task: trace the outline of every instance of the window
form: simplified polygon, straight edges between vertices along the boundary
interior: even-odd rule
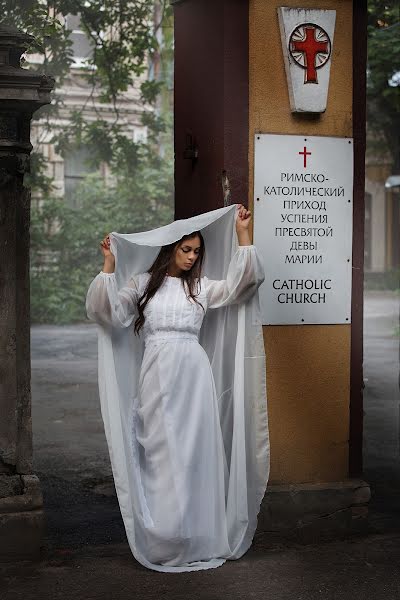
[[[364,240],[364,267],[366,271],[370,271],[372,262],[371,260],[372,240],[371,211],[372,213],[372,198],[371,194],[367,193],[365,195],[365,217]]]
[[[87,148],[78,148],[64,158],[64,178],[65,200],[70,207],[75,208],[79,206],[79,200],[77,196],[77,189],[80,184],[88,173],[92,173],[97,170],[93,167],[89,166],[87,162],[90,155],[90,153]]]
[[[93,56],[93,42],[81,28],[81,20],[80,15],[69,15],[66,16],[66,28],[71,31],[70,35],[70,39],[72,42],[72,48],[75,66],[82,66]]]
[[[147,129],[148,128],[145,127],[141,128],[135,128],[133,132],[133,139],[134,143],[146,143],[147,139]]]

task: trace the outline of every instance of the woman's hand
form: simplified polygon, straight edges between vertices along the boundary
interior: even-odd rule
[[[238,210],[236,220],[236,230],[238,237],[239,245],[251,245],[249,234],[249,226],[251,218],[251,212],[246,209],[241,203],[238,207]]]
[[[108,234],[100,243],[102,253],[104,257],[104,261],[103,272],[108,273],[113,273],[115,268],[115,258],[110,249],[110,238]]]
[[[100,242],[101,248],[102,253],[105,259],[106,258],[114,258],[114,256],[111,251],[110,248],[110,239],[109,234]]]
[[[239,232],[244,230],[248,230],[251,218],[251,212],[246,209],[241,203],[238,207],[238,211],[236,221],[236,230],[239,235]]]

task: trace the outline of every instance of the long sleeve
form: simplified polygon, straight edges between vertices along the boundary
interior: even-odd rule
[[[225,280],[211,280],[204,276],[208,308],[216,308],[230,304],[240,303],[250,299],[264,280],[265,276],[263,265],[254,245],[248,245],[244,246],[239,246],[236,252],[232,257]]]
[[[126,286],[118,290],[115,275],[114,273],[106,273],[101,270],[89,286],[86,298],[86,310],[88,318],[101,324],[112,325],[119,327],[128,327],[132,322],[137,312],[136,305],[139,295],[137,278],[133,277],[127,282]]]

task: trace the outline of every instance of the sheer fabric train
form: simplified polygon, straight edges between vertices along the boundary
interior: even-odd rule
[[[269,477],[269,442],[265,372],[265,357],[259,306],[258,289],[264,279],[264,268],[255,246],[238,246],[235,224],[237,204],[145,232],[132,234],[111,233],[111,249],[116,259],[115,274],[99,272],[90,284],[86,300],[87,316],[98,323],[98,378],[101,409],[118,499],[131,551],[138,562],[150,569],[166,572],[183,572],[218,567],[226,561],[240,558],[250,547],[257,524],[257,517]],[[162,245],[168,244],[195,230],[202,230],[206,250],[200,294],[197,299],[205,309],[188,300],[180,278],[168,276],[145,310],[146,321],[139,337],[134,335],[133,323],[136,318],[136,300],[143,290],[149,275],[147,271]]]

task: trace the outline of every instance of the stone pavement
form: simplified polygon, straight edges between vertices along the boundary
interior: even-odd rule
[[[400,596],[400,536],[374,535],[363,539],[328,543],[317,546],[263,549],[261,540],[256,540],[252,548],[239,561],[230,561],[218,568],[192,573],[168,574],[151,571],[138,564],[132,557],[125,544],[89,546],[73,550],[59,548],[38,565],[19,565],[5,569],[5,576],[2,586],[9,588],[1,596],[2,600],[160,600],[243,600],[398,600]]]
[[[169,599],[218,600],[223,598],[279,600],[366,600],[400,600],[400,496],[398,352],[398,324],[399,296],[390,292],[368,292],[365,305],[365,477],[375,492],[371,502],[371,533],[367,536],[307,546],[272,543],[265,536],[257,535],[250,550],[239,561],[229,561],[219,568],[187,574],[163,574],[148,570],[134,560],[128,547],[114,489],[98,402],[96,372],[96,329],[91,325],[59,327],[37,326],[32,327],[32,380],[35,471],[42,482],[46,515],[46,534],[40,562],[0,565],[0,600],[36,599],[113,600],[162,598]]]
[[[370,505],[373,522],[383,528],[387,520],[387,528],[392,530],[395,525],[400,529],[400,408],[399,375],[400,366],[399,343],[399,328],[400,294],[393,292],[371,292],[366,293],[364,307],[364,380],[365,384],[364,395],[364,478],[371,484],[372,494]]]

